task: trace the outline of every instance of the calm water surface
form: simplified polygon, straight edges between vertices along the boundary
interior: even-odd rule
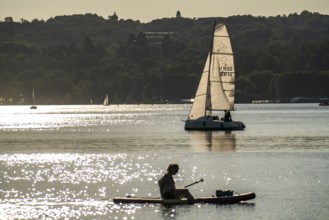
[[[232,113],[233,119],[243,121],[247,127],[245,131],[225,132],[186,132],[183,127],[190,105],[149,105],[73,106],[40,106],[35,110],[30,110],[28,106],[0,106],[0,219],[245,219],[329,219],[329,108],[311,104],[242,104],[236,106],[237,110]],[[227,205],[210,205],[202,204],[165,207],[161,205],[116,205],[110,199],[116,196],[134,195],[139,196],[159,196],[157,181],[163,174],[169,162],[178,162],[181,170],[176,177],[176,186],[182,187],[203,177],[204,182],[191,187],[190,191],[196,196],[212,196],[216,189],[229,189],[239,192],[256,192],[257,198],[245,204]]]

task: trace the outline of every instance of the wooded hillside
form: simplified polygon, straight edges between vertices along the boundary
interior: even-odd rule
[[[186,98],[192,98],[195,94],[210,44],[214,18],[204,18],[194,19],[178,17],[154,20],[148,23],[142,23],[138,21],[119,19],[115,14],[105,19],[94,14],[59,16],[46,21],[40,20],[27,21],[23,19],[19,22],[15,22],[9,16],[0,22],[0,101],[4,104],[30,104],[32,89],[35,89],[38,104],[82,104],[91,102],[100,104],[107,93],[111,103],[160,103],[167,100],[171,102]],[[298,96],[309,97],[329,97],[329,16],[305,11],[300,14],[271,17],[236,16],[216,19],[226,24],[230,34],[235,57],[237,84],[236,98],[238,102],[249,102],[255,99],[285,99]]]

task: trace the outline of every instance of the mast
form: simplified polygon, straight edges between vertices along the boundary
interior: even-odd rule
[[[207,91],[207,95],[205,105],[205,111],[204,116],[208,115],[207,114],[207,108],[208,102],[210,102],[210,106],[212,105],[211,102],[211,98],[210,98],[207,96],[211,95],[210,90],[210,74],[212,59],[213,47],[214,41],[214,37],[216,25],[216,20],[215,18],[214,22],[212,38],[211,43],[209,58],[208,76]]]

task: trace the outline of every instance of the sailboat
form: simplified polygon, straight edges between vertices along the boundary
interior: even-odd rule
[[[187,119],[185,122],[185,130],[243,130],[246,126],[241,122],[232,120],[230,111],[234,111],[235,87],[235,73],[233,53],[228,32],[226,26],[223,24],[216,24],[216,21],[214,25],[212,44],[208,55],[194,100]],[[217,115],[212,113],[218,111],[224,111],[225,113],[223,118],[221,118]]]
[[[35,92],[33,88],[32,93],[32,107],[31,105],[30,109],[37,109],[37,107],[35,103],[36,103],[35,98]]]
[[[109,104],[109,99],[107,94],[106,94],[103,104],[104,106],[108,106]]]

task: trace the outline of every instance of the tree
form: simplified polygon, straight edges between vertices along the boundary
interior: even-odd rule
[[[147,41],[144,33],[142,32],[140,32],[137,37],[136,40],[137,45],[141,47],[146,49],[147,47]]]
[[[131,32],[127,40],[127,45],[126,43],[127,48],[131,46],[136,44],[136,38],[134,34],[132,33]]]
[[[129,19],[119,21],[115,13],[106,20],[99,16],[92,14],[65,16],[57,16],[46,21],[34,19],[29,25],[24,19],[16,23],[10,16],[0,23],[0,96],[7,100],[14,97],[13,103],[20,103],[20,94],[28,94],[31,98],[31,88],[35,86],[38,91],[38,103],[89,103],[90,97],[97,103],[107,90],[116,102],[149,102],[164,99],[175,100],[194,97],[211,42],[213,19],[198,19],[182,18],[178,10],[176,18],[157,19],[148,23],[143,23]],[[327,34],[328,30],[329,16],[304,12],[300,15],[296,14],[274,17],[232,16],[226,19],[226,22],[233,48],[236,74],[236,100],[245,102],[260,98],[266,99],[299,95],[310,96],[328,96],[329,43]],[[163,32],[156,38],[144,34],[147,32]],[[54,92],[57,86],[61,91]]]
[[[118,21],[118,17],[116,13],[114,12],[115,13],[111,16],[109,16],[109,20],[114,21]]]
[[[11,17],[5,17],[4,19],[5,23],[13,23],[13,18]]]
[[[21,18],[20,20],[22,24],[29,24],[29,21],[25,19]]]
[[[83,43],[83,50],[85,53],[92,54],[96,54],[96,50],[95,46],[90,38],[88,36],[84,38]]]
[[[186,47],[185,47],[184,43],[176,41],[171,40],[168,35],[166,35],[163,40],[161,45],[162,47],[163,54],[166,58],[170,58],[175,56],[176,55],[177,55],[183,51],[184,51]]]
[[[255,94],[263,94],[260,96],[264,96],[261,98],[265,98],[270,96],[270,92],[269,87],[270,89],[270,83],[273,77],[274,77],[274,73],[270,71],[264,70],[262,71],[256,71],[248,75],[249,81],[253,83],[254,87],[254,90]]]

